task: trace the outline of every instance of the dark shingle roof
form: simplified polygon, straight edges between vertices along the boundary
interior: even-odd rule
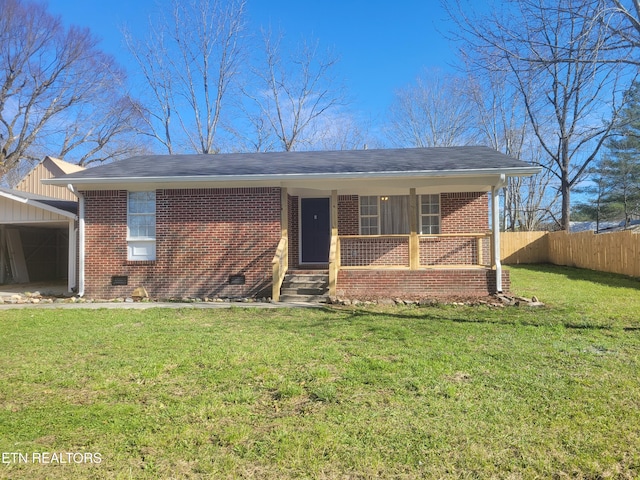
[[[138,156],[114,163],[92,168],[61,177],[65,179],[71,179],[187,177],[209,176],[214,177],[263,175],[268,176],[376,173],[457,171],[487,169],[504,170],[530,168],[529,164],[509,157],[490,148],[481,146],[459,147],[325,151],[252,153],[207,155],[152,155]]]

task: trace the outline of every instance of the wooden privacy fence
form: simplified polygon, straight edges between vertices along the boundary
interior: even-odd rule
[[[636,277],[640,277],[640,235],[627,231],[603,234],[596,234],[592,231],[578,233],[556,232],[502,232],[501,237],[501,257],[504,264],[533,263],[548,263],[622,274]]]
[[[502,232],[500,238],[500,243],[501,261],[506,264],[535,263],[549,263],[548,250],[548,232],[534,232]]]

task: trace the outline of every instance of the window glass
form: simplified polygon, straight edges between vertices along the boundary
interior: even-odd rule
[[[420,210],[421,214],[420,233],[425,234],[440,234],[440,196],[437,194],[428,194],[426,195],[421,195]]]
[[[129,213],[155,213],[155,192],[129,192]]]
[[[155,238],[155,192],[129,192],[128,205],[128,216],[129,238]]]
[[[378,196],[360,196],[360,231],[362,235],[377,235],[379,232],[378,201]]]
[[[405,235],[410,233],[410,195],[383,196],[360,196],[360,231],[362,235],[373,235],[377,234],[388,235]],[[440,194],[428,194],[418,196],[418,208],[416,212],[419,233],[426,234],[440,234]]]
[[[396,234],[410,234],[409,215],[409,195],[403,196],[380,196],[380,217],[381,233],[389,235]]]

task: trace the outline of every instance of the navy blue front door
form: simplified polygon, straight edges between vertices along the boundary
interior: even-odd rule
[[[328,263],[330,240],[330,198],[301,198],[301,263]]]

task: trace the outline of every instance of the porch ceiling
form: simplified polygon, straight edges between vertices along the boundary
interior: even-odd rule
[[[208,178],[188,179],[179,178],[167,179],[128,179],[115,182],[108,181],[104,182],[84,183],[77,185],[78,190],[98,190],[125,189],[142,191],[160,189],[201,188],[283,187],[296,194],[328,194],[333,190],[338,190],[338,194],[390,194],[406,194],[409,188],[416,188],[417,193],[438,193],[449,192],[490,191],[493,186],[498,185],[502,177],[499,173],[482,174],[477,173],[466,175],[435,175],[413,174],[390,176],[351,176],[346,178],[332,177],[322,177],[318,178],[298,176],[279,177],[269,176],[261,176],[257,178],[233,179]]]
[[[491,191],[492,186],[497,184],[500,180],[500,175],[490,175],[488,176],[422,177],[418,176],[403,178],[372,179],[368,178],[345,180],[317,181],[291,181],[281,182],[281,187],[286,187],[289,194],[302,196],[319,195],[330,195],[332,190],[337,190],[339,194],[370,195],[407,195],[410,188],[415,188],[417,194]]]

